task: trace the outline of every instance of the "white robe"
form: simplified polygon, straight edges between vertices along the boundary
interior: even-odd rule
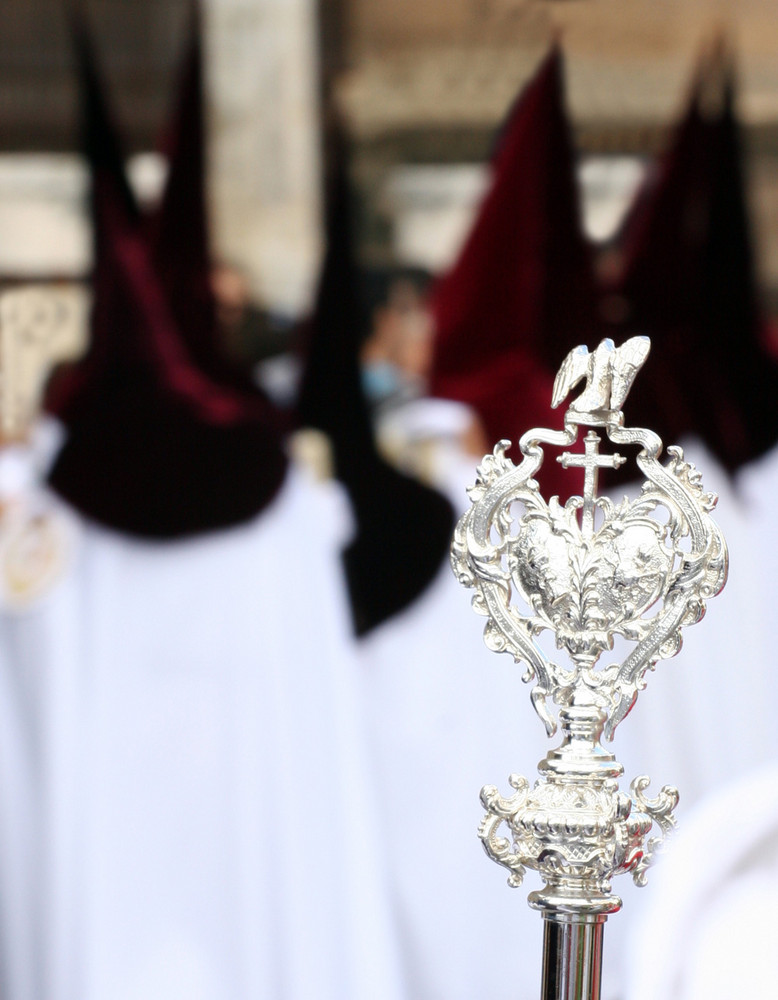
[[[543,727],[532,709],[521,669],[507,656],[497,656],[482,643],[484,620],[469,608],[472,593],[462,589],[446,563],[431,586],[415,604],[361,641],[368,713],[389,846],[395,908],[413,1000],[471,1000],[476,997],[504,1000],[540,995],[542,920],[526,903],[527,888],[511,889],[506,885],[508,872],[489,861],[476,836],[483,811],[478,795],[483,785],[492,783],[509,793],[508,776],[513,770],[532,778],[546,745]],[[470,504],[464,490],[475,478],[475,461],[461,456],[456,463],[447,455],[448,492],[458,515]]]
[[[773,762],[721,787],[693,809],[648,891],[629,943],[627,962],[629,985],[627,1000],[731,1000],[736,997],[770,997],[775,995],[774,902],[778,886],[778,764]]]
[[[70,569],[45,597],[25,613],[0,614],[0,994],[7,1000],[395,1000],[403,995],[385,885],[385,855],[365,753],[358,675],[338,560],[348,524],[341,495],[334,486],[314,486],[293,469],[273,504],[250,524],[186,541],[147,544],[83,522]]]
[[[626,948],[630,1000],[660,997],[668,1000],[724,1000],[736,996],[772,996],[775,990],[772,908],[778,883],[778,760],[772,739],[778,678],[775,668],[774,619],[778,593],[775,575],[778,547],[774,507],[778,477],[778,448],[740,472],[735,496],[722,497],[720,519],[728,538],[731,556],[730,582],[699,629],[700,642],[684,677],[686,701],[676,709],[678,724],[669,735],[675,742],[665,753],[687,750],[678,762],[683,805],[680,830],[650,882]],[[733,524],[732,508],[739,512]]]

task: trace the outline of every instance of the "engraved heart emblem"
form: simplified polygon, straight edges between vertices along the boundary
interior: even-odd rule
[[[521,596],[546,625],[556,631],[557,647],[565,646],[571,655],[593,653],[596,659],[604,649],[613,648],[612,633],[618,633],[636,640],[641,632],[633,625],[661,596],[674,561],[674,551],[666,546],[667,527],[641,514],[608,520],[598,531],[587,537],[583,536],[576,519],[575,509],[559,508],[556,513],[546,508],[545,512],[532,510],[522,518],[509,560],[511,577]]]

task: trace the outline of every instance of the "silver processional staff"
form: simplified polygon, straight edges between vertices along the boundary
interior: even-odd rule
[[[473,504],[457,525],[451,555],[454,571],[461,584],[474,589],[473,608],[488,619],[483,634],[488,647],[527,665],[523,680],[534,683],[530,698],[550,737],[561,727],[563,741],[539,763],[536,783],[514,774],[508,778],[513,794],[503,797],[495,786],[484,786],[480,798],[487,812],[478,831],[488,855],[510,871],[509,885],[520,886],[527,867],[539,873],[545,885],[529,894],[529,903],[544,915],[543,1000],[600,1000],[603,927],[608,915],[621,908],[621,899],[611,891],[611,877],[628,871],[639,886],[674,820],[678,791],[666,785],[655,798],[647,796],[648,776],[635,777],[628,794],[618,788],[624,767],[602,746],[633,707],[648,670],[680,649],[682,627],[701,620],[706,600],[720,592],[727,575],[727,549],[720,531],[710,515],[718,498],[704,491],[700,475],[677,447],[667,448],[668,462],[659,463],[662,441],[652,430],[626,427],[621,407],[651,345],[647,337],[634,337],[618,348],[606,339],[592,352],[578,346],[567,356],[554,382],[552,406],[557,407],[584,377],[586,389],[568,406],[562,430],[532,429],[519,440],[523,459],[517,467],[505,454],[510,442],[503,440],[482,461],[469,495]],[[637,498],[616,503],[596,493],[599,468],[622,466],[626,457],[600,452],[602,437],[593,428],[603,429],[610,443],[640,447],[635,460],[646,479]],[[533,476],[544,461],[543,444],[573,448],[584,426],[583,452],[564,451],[558,458],[563,467],[584,469],[583,496],[545,501]],[[598,661],[619,635],[630,648],[623,662],[602,666]],[[553,633],[557,651],[570,661],[560,665],[545,654],[536,640],[544,632]]]

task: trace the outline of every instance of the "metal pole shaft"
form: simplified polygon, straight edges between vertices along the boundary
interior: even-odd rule
[[[603,932],[605,917],[601,915],[578,917],[563,917],[556,915],[544,918],[543,976],[541,1000],[600,1000]]]

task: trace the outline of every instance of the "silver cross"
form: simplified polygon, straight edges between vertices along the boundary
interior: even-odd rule
[[[583,505],[582,514],[582,534],[586,537],[591,537],[594,533],[594,512],[598,481],[598,472],[600,468],[618,468],[626,462],[626,458],[616,453],[609,455],[600,455],[598,448],[601,439],[597,433],[590,429],[584,438],[585,454],[565,452],[556,458],[565,469],[576,467],[584,469]]]

